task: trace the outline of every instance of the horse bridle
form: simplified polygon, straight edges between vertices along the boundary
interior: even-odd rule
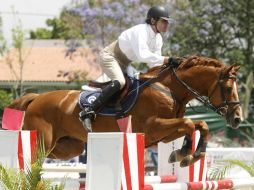
[[[173,73],[178,82],[180,82],[187,90],[193,94],[198,101],[202,103],[207,107],[211,109],[217,113],[222,116],[224,116],[227,114],[231,115],[231,113],[228,113],[228,109],[230,105],[239,105],[240,103],[240,101],[228,101],[225,96],[224,91],[225,93],[225,90],[222,84],[223,83],[225,79],[231,79],[235,81],[236,79],[236,77],[232,76],[223,76],[223,73],[221,72],[219,77],[217,83],[212,91],[208,97],[208,99],[207,99],[202,96],[195,90],[188,85],[177,76],[174,68],[172,68]],[[214,93],[218,85],[219,85],[222,102],[219,106],[214,106],[210,101],[210,100]]]

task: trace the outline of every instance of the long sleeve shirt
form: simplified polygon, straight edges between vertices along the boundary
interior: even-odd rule
[[[163,44],[162,37],[160,33],[155,33],[149,24],[139,24],[128,29],[121,33],[121,34],[118,39],[119,45],[119,47],[124,54],[126,55],[129,60],[136,62],[142,62],[147,63],[149,67],[152,67],[157,66],[163,64],[164,58],[161,54],[161,49]]]

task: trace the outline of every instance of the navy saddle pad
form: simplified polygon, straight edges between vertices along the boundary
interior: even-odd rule
[[[125,115],[126,114],[129,112],[136,102],[138,96],[139,90],[139,80],[133,80],[131,85],[128,91],[127,97],[125,97],[123,102],[121,102],[121,113]],[[79,101],[78,102],[81,109],[83,109],[89,106],[101,93],[101,89],[95,89],[97,88],[88,87],[92,90],[86,90],[81,92],[79,97]],[[115,106],[109,106],[107,105],[101,109],[97,114],[107,116],[114,116],[118,115],[119,112],[120,111],[115,109]]]

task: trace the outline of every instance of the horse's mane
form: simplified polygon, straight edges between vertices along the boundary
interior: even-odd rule
[[[182,70],[182,69],[184,70],[188,69],[192,67],[203,67],[201,66],[209,67],[222,68],[226,66],[220,61],[216,59],[206,57],[198,56],[189,56],[191,57],[183,58],[177,58],[181,63],[177,69]],[[158,74],[161,70],[163,66],[162,64],[161,66],[157,66],[152,68],[147,71],[147,73],[141,74],[140,77],[142,79],[154,77],[158,75]]]
[[[182,59],[182,62],[180,66],[179,65],[179,69],[187,69],[191,67],[200,66],[206,66],[206,67],[208,66],[221,68],[225,66],[222,62],[216,59],[206,57],[198,56],[191,56],[187,58],[179,58]]]

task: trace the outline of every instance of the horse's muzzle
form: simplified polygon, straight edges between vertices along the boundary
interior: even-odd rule
[[[236,129],[238,129],[240,125],[241,122],[243,121],[242,116],[242,111],[240,106],[238,106],[232,113],[228,115],[227,120],[227,121],[231,128]]]

